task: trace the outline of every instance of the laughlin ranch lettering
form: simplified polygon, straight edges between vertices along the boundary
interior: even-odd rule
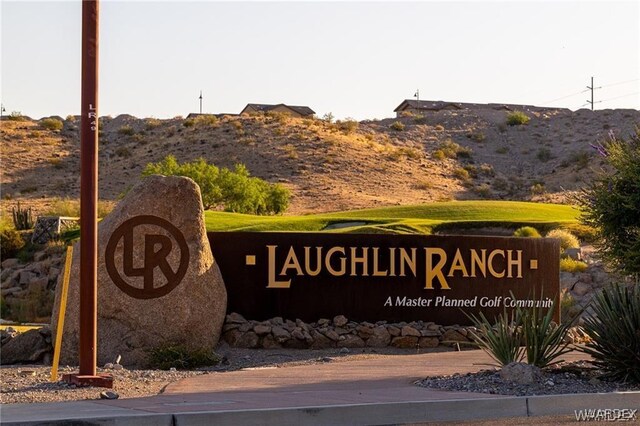
[[[212,251],[222,273],[228,293],[228,310],[259,320],[275,317],[313,321],[342,314],[353,320],[368,321],[400,321],[423,320],[442,324],[469,323],[464,313],[500,313],[504,308],[511,309],[518,303],[527,303],[534,294],[552,297],[559,292],[559,246],[557,240],[455,236],[379,235],[310,233],[239,233],[208,233]]]
[[[494,278],[523,279],[522,250],[486,249],[465,249],[465,256],[459,247],[451,257],[443,248],[435,247],[414,248],[390,247],[381,251],[380,247],[352,247],[334,246],[329,248],[321,247],[299,247],[289,246],[286,256],[280,260],[277,255],[277,245],[267,245],[268,261],[268,281],[267,288],[291,288],[293,278],[281,279],[291,275],[298,277],[316,277],[324,270],[333,277],[341,277],[347,275],[351,277],[382,277],[393,278],[410,276],[417,279],[417,258],[419,254],[425,257],[424,289],[432,290],[438,288],[445,290],[451,290],[448,278],[485,278],[489,276]]]

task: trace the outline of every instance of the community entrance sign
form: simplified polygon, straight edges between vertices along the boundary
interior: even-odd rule
[[[307,322],[342,314],[356,321],[432,321],[444,325],[470,323],[464,313],[483,313],[489,317],[517,306],[551,308],[553,298],[559,294],[559,245],[557,240],[518,238],[400,235],[333,234],[321,233],[214,233],[208,233],[213,254],[221,270],[228,291],[228,312],[237,312],[248,318],[261,320],[279,316],[288,319],[299,318]]]
[[[174,289],[181,282],[185,275],[189,264],[189,250],[182,232],[167,220],[151,215],[140,215],[123,222],[113,233],[106,247],[105,258],[107,272],[116,286],[129,296],[140,299],[150,299],[164,296]],[[134,253],[134,234],[137,228],[145,226],[155,228],[152,233],[144,233],[144,251],[140,253]],[[122,263],[122,274],[116,264],[116,250],[121,240],[123,248]],[[179,261],[175,272],[168,260],[169,255],[175,250],[179,250]],[[130,277],[143,277],[143,284],[140,288],[131,283]],[[135,260],[142,258],[142,267],[135,267]],[[163,280],[156,280],[156,267],[158,274],[163,275]],[[177,247],[175,248],[171,240],[175,240]],[[155,281],[161,281],[160,285],[155,285]]]

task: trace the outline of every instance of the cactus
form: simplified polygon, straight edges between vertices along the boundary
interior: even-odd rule
[[[32,208],[24,209],[20,208],[20,203],[18,203],[17,208],[15,206],[12,211],[13,215],[13,220],[16,230],[27,230],[33,228],[34,224],[32,217]]]

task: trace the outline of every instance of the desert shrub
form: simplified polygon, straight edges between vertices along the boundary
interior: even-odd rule
[[[437,125],[433,128],[437,131],[443,131],[445,130],[443,126],[441,125]]]
[[[583,272],[587,269],[588,265],[584,262],[566,257],[568,258],[560,258],[560,271],[574,273]]]
[[[328,123],[332,123],[334,119],[334,115],[330,112],[327,113],[322,116],[322,120],[326,121]]]
[[[347,118],[343,121],[339,120],[336,123],[336,125],[340,131],[341,131],[345,134],[350,134],[354,132],[358,129],[359,125],[359,123],[355,120],[351,118]]]
[[[439,150],[443,153],[445,157],[453,159],[458,158],[470,158],[473,151],[469,148],[463,147],[458,144],[450,139],[449,139],[439,145]]]
[[[20,111],[12,111],[10,115],[6,118],[11,121],[26,121],[26,117],[24,117]]]
[[[183,125],[185,127],[190,128],[188,127],[193,127],[195,124],[195,120],[191,118],[184,120]]]
[[[467,133],[467,137],[472,140],[479,143],[483,142],[486,138],[486,136],[481,132],[473,132],[468,134]]]
[[[470,173],[464,168],[462,167],[458,167],[453,170],[453,176],[464,182],[468,182],[471,178]]]
[[[289,205],[290,195],[289,190],[279,184],[271,184],[259,178],[251,176],[245,165],[239,164],[232,170],[225,168],[220,169],[201,158],[190,163],[179,164],[174,156],[167,156],[164,160],[158,163],[149,163],[142,172],[143,176],[158,174],[169,176],[185,176],[191,178],[199,185],[203,202],[204,208],[209,209],[220,206],[229,211],[241,213],[262,214],[278,214],[284,212]]]
[[[398,131],[402,131],[405,129],[405,125],[403,123],[399,121],[396,121],[390,125],[390,128],[393,130]]]
[[[404,157],[412,159],[419,159],[421,156],[420,151],[414,148],[410,147],[399,147],[394,149],[389,153],[389,157],[393,160],[398,160]]]
[[[286,124],[291,116],[291,114],[287,112],[277,111],[268,111],[265,115],[270,118],[274,121],[280,124]]]
[[[434,185],[432,181],[427,179],[423,179],[414,183],[413,187],[416,189],[421,190],[428,190],[433,189]]]
[[[446,155],[443,150],[437,149],[439,150],[434,151],[432,155],[433,158],[437,160],[442,160],[446,158]]]
[[[568,320],[570,321],[576,318],[574,307],[578,306],[576,300],[568,289],[561,290],[560,305],[560,316],[563,321]]]
[[[540,148],[537,153],[536,156],[537,159],[542,162],[546,162],[552,159],[554,157],[553,156],[550,150],[546,148]]]
[[[509,152],[509,148],[504,146],[496,149],[495,152],[499,154],[505,154]]]
[[[149,367],[154,369],[167,370],[171,368],[182,369],[190,369],[207,366],[211,366],[219,363],[221,358],[212,351],[204,349],[195,350],[191,350],[181,345],[168,345],[155,348],[148,352],[147,362]]]
[[[541,195],[545,193],[545,187],[544,183],[535,183],[530,187],[530,191],[532,195]]]
[[[135,133],[134,129],[131,126],[127,125],[123,125],[118,129],[118,133],[121,135],[126,136],[133,136]]]
[[[473,189],[476,194],[480,197],[485,199],[490,198],[491,198],[492,194],[492,191],[490,185],[486,184],[482,184],[477,186]]]
[[[521,346],[522,332],[515,314],[515,310],[508,314],[505,309],[496,319],[495,322],[489,321],[481,311],[478,316],[465,314],[472,322],[476,330],[470,332],[471,336],[476,344],[492,358],[495,362],[495,366],[501,367],[513,362],[518,362],[522,360],[524,352]]]
[[[21,235],[17,230],[9,228],[5,228],[0,231],[0,250],[1,258],[3,259],[15,257],[21,249],[25,246],[25,242]]]
[[[591,156],[589,152],[585,151],[578,151],[571,154],[569,161],[575,165],[577,169],[581,169],[586,168],[589,164],[591,160]]]
[[[613,268],[625,274],[638,276],[640,272],[640,213],[640,153],[640,127],[636,127],[635,132],[628,141],[617,138],[610,139],[596,146],[608,166],[586,187],[582,190],[576,199],[582,210],[580,222],[597,230],[597,247],[602,258]]]
[[[595,295],[591,305],[594,315],[585,318],[583,327],[590,340],[582,350],[593,357],[594,363],[604,371],[606,377],[618,380],[640,383],[640,285],[626,286],[615,284],[610,287],[604,289]]]
[[[288,158],[293,159],[297,159],[298,157],[298,153],[297,149],[294,145],[290,144],[288,144],[283,146],[283,149],[286,153]]]
[[[37,290],[29,290],[25,297],[21,298],[13,298],[5,301],[5,310],[3,310],[3,317],[20,323],[35,322],[49,322],[54,302],[54,293],[50,290],[38,288]]]
[[[79,200],[66,198],[62,199],[58,198],[59,199],[54,199],[50,208],[45,214],[47,216],[80,217],[80,205]]]
[[[554,238],[560,240],[560,244],[561,252],[569,248],[573,248],[580,247],[580,243],[577,237],[570,232],[562,229],[554,229],[546,234],[546,238]]]
[[[520,111],[515,111],[508,114],[506,123],[510,126],[520,125],[524,125],[528,123],[530,119],[524,112]]]
[[[161,124],[160,120],[159,120],[155,118],[148,118],[144,120],[145,122],[145,130],[150,131],[160,126]]]
[[[57,198],[53,200],[50,208],[45,212],[44,216],[78,217],[80,217],[80,203],[78,199],[62,198]],[[99,200],[98,202],[97,211],[98,217],[102,218],[112,211],[116,203],[106,200]]]
[[[536,228],[529,226],[525,226],[520,228],[519,228],[514,232],[513,236],[516,237],[539,238],[542,236],[541,235]]]
[[[485,163],[484,163],[480,165],[479,172],[487,176],[494,176],[495,174],[495,172],[493,166],[489,164]]]
[[[120,146],[115,150],[115,154],[120,157],[127,158],[131,157],[132,156],[132,152],[131,151],[128,147],[124,146]]]
[[[572,223],[568,224],[564,224],[562,228],[567,230],[576,236],[580,241],[587,242],[592,242],[596,240],[597,232],[594,228],[580,223]]]
[[[426,124],[427,122],[427,118],[424,116],[419,114],[415,114],[413,118],[414,123],[419,124]]]
[[[42,120],[39,122],[40,126],[48,130],[57,131],[58,131],[62,130],[63,126],[63,122],[61,120],[53,118],[46,118]]]
[[[196,117],[193,123],[197,126],[209,126],[213,127],[217,126],[219,120],[218,119],[215,115],[207,114],[203,115],[201,115]]]

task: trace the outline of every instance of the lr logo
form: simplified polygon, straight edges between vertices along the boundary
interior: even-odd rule
[[[166,220],[152,215],[140,215],[132,218],[122,223],[111,236],[106,247],[105,258],[106,268],[109,275],[118,288],[131,297],[142,299],[148,299],[161,297],[172,291],[183,279],[189,264],[189,253],[187,244],[183,235],[178,228]],[[134,232],[135,228],[142,225],[159,227],[167,232],[161,233],[145,233],[144,238],[144,253],[134,252]],[[172,238],[167,237],[166,233],[170,234],[177,243],[180,253],[179,266],[175,272],[169,263],[168,258],[173,248]],[[115,263],[115,255],[117,247],[122,239],[123,243],[122,270],[124,278],[120,273]],[[157,268],[166,277],[166,283],[158,286],[154,286],[154,273]],[[143,277],[143,288],[131,285],[124,277]],[[134,267],[134,257],[143,256],[143,267]]]

